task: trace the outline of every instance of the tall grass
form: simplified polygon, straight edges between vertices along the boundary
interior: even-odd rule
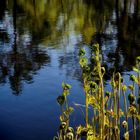
[[[102,67],[101,62],[101,58],[98,43],[90,47],[91,53],[90,60],[86,58],[86,53],[84,49],[80,49],[79,54],[79,62],[82,70],[83,88],[85,95],[85,126],[79,125],[74,129],[69,126],[69,117],[73,110],[73,108],[68,106],[67,97],[71,86],[65,83],[62,84],[63,92],[57,99],[57,100],[60,105],[62,113],[60,117],[60,124],[58,136],[54,137],[55,140],[79,140],[83,137],[88,140],[117,140],[121,139],[128,140],[130,139],[130,131],[133,140],[137,139],[136,135],[136,131],[140,126],[140,68],[140,57],[136,57],[136,65],[133,69],[136,73],[136,75],[130,75],[130,80],[132,84],[127,86],[124,83],[123,78],[119,72],[113,72],[112,77],[110,81],[111,91],[105,91],[104,76],[106,72],[104,67]],[[93,116],[89,116],[89,106],[92,106]],[[120,107],[120,102],[123,102],[124,107]],[[123,130],[124,134],[120,134],[121,130]],[[138,87],[138,91],[136,91],[136,86]],[[124,98],[120,101],[121,96]],[[140,135],[138,135],[138,136],[140,140]],[[127,101],[128,98],[128,103]]]

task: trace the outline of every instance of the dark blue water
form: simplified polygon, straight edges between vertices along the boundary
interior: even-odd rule
[[[83,118],[81,117],[82,113],[79,108],[74,105],[75,103],[84,104],[84,95],[82,87],[81,72],[78,61],[78,52],[80,47],[87,47],[95,42],[99,43],[101,47],[101,52],[103,59],[103,64],[107,70],[107,74],[105,78],[106,82],[106,89],[110,91],[110,87],[107,84],[110,77],[110,70],[114,67],[125,76],[125,81],[128,85],[128,75],[131,74],[132,67],[135,63],[136,56],[140,55],[140,26],[138,26],[140,22],[140,15],[139,6],[135,0],[132,3],[128,0],[126,4],[122,2],[118,6],[115,1],[104,0],[99,2],[90,0],[79,0],[75,1],[65,0],[42,0],[38,1],[24,0],[0,0],[0,140],[52,140],[53,136],[56,135],[59,125],[59,121],[60,109],[57,103],[56,98],[62,93],[61,84],[64,81],[72,86],[71,93],[69,96],[69,104],[76,109],[71,117],[71,125],[74,126],[84,122]]]

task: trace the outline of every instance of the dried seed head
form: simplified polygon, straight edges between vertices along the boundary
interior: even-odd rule
[[[129,110],[130,114],[133,115],[137,115],[137,110],[135,106],[134,105],[130,105]]]
[[[95,52],[99,51],[99,44],[94,44],[92,47],[92,51]]]
[[[60,103],[58,104],[62,106],[64,104],[65,100],[65,96],[61,95],[63,96],[58,96],[57,98],[57,102]]]
[[[135,95],[132,93],[131,92],[128,96],[128,101],[129,99],[130,104],[134,104],[134,103],[136,99]]]
[[[63,129],[67,128],[66,127],[66,122],[62,122],[60,126],[60,130]]]
[[[72,127],[68,127],[67,131],[70,132],[74,133],[74,129]]]
[[[73,140],[74,138],[74,136],[72,132],[68,132],[66,135],[66,140]]]
[[[85,66],[84,68],[83,66],[83,73],[88,73],[90,70],[89,66]]]
[[[123,121],[122,123],[122,127],[125,128],[127,128],[128,123],[126,122],[128,121]]]
[[[82,47],[79,51],[79,55],[80,57],[85,55],[85,51]]]
[[[95,82],[90,82],[90,88],[96,89],[97,85]]]

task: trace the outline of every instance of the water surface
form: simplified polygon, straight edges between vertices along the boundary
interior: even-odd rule
[[[131,74],[132,67],[135,63],[136,56],[140,55],[140,15],[139,6],[140,4],[138,0],[123,0],[125,1],[111,0],[50,0],[1,0],[0,3],[0,139],[5,140],[51,140],[58,130],[59,122],[60,108],[56,101],[57,96],[61,94],[62,91],[61,86],[62,80],[72,85],[71,93],[69,97],[69,103],[76,109],[71,117],[71,125],[74,126],[84,122],[80,109],[74,106],[74,103],[84,104],[84,94],[82,88],[81,72],[78,60],[78,52],[80,47],[87,47],[96,42],[100,43],[103,60],[103,65],[107,68],[106,83],[110,78],[110,71],[115,66],[118,71],[125,75],[127,83],[127,75]]]

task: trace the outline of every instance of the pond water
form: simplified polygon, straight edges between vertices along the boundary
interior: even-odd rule
[[[57,96],[62,93],[61,84],[64,81],[72,85],[71,93],[69,97],[69,103],[76,109],[71,117],[71,125],[74,126],[84,122],[83,118],[81,118],[82,113],[79,108],[75,107],[74,103],[83,104],[84,102],[84,94],[82,89],[81,74],[78,57],[78,52],[80,47],[87,47],[98,41],[100,45],[103,60],[103,64],[106,68],[108,73],[105,78],[106,82],[110,79],[110,71],[115,66],[117,71],[120,71],[126,78],[127,83],[127,75],[131,74],[132,67],[135,63],[135,58],[140,55],[140,4],[138,0],[97,0],[32,0],[0,0],[0,140],[52,140],[53,136],[56,135],[59,125],[60,108],[56,101]]]

